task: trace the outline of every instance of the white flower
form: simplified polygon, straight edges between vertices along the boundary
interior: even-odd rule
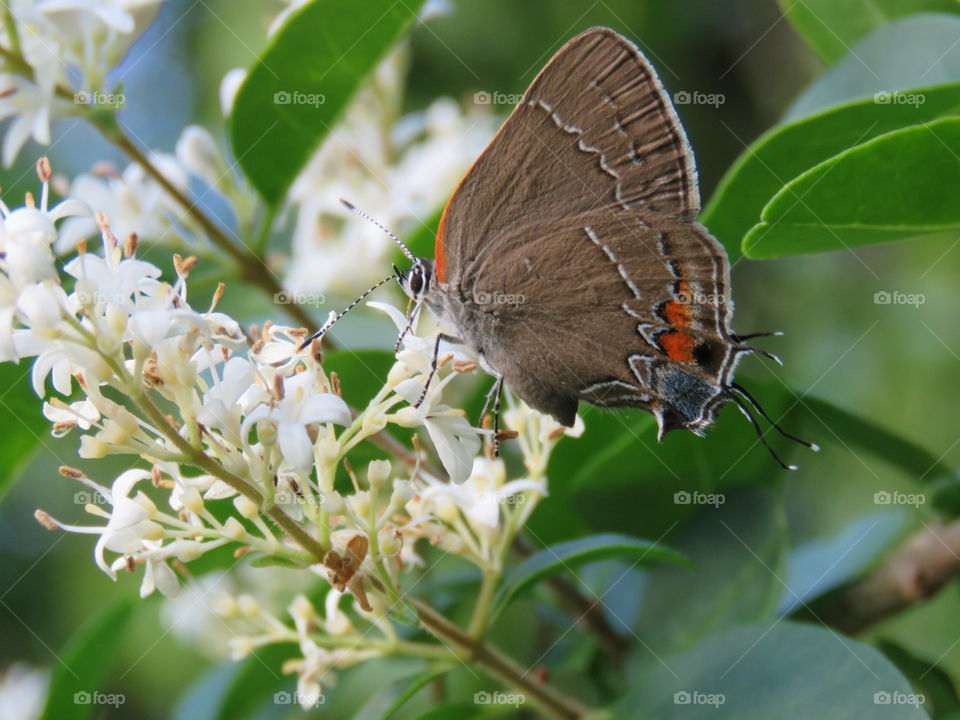
[[[49,684],[50,674],[47,670],[33,668],[21,662],[15,662],[0,675],[0,720],[35,720],[40,717],[45,703]]]
[[[344,197],[399,234],[419,230],[443,203],[494,132],[497,123],[486,107],[476,106],[475,115],[467,116],[450,100],[438,101],[425,112],[403,118],[392,132],[382,120],[402,113],[402,80],[407,64],[406,48],[401,47],[384,58],[368,86],[359,92],[347,109],[343,119],[314,154],[291,186],[290,201],[297,211],[292,241],[292,255],[283,286],[293,292],[337,291],[351,297],[388,273],[396,247],[389,237],[371,223],[345,208],[339,200]]]
[[[102,212],[108,215],[113,233],[122,240],[132,233],[143,239],[169,244],[175,239],[183,237],[184,232],[192,229],[191,219],[175,199],[144,171],[140,165],[132,162],[119,176],[115,171],[102,175],[80,175],[71,183],[70,196],[81,201],[95,212]],[[58,253],[72,252],[78,240],[96,235],[99,229],[91,218],[76,218],[65,222],[55,248]],[[151,152],[150,159],[179,191],[188,193],[188,175],[173,156]]]
[[[430,480],[428,487],[421,492],[422,510],[427,512],[431,511],[441,519],[449,520],[449,507],[444,505],[447,501],[460,510],[475,527],[497,528],[500,520],[500,509],[508,499],[528,491],[546,495],[546,486],[542,480],[522,479],[505,482],[505,469],[502,460],[479,457],[474,460],[472,471],[468,479],[460,485]]]
[[[97,565],[115,580],[117,571],[106,564],[104,557],[105,550],[126,554],[134,554],[143,549],[145,540],[156,540],[158,535],[162,530],[158,524],[150,520],[148,510],[130,496],[137,483],[152,476],[149,471],[133,469],[122,473],[113,483],[108,500],[112,506],[107,525],[99,530],[101,534],[94,551]]]
[[[49,145],[51,140],[50,131],[50,122],[59,104],[54,96],[33,83],[10,73],[0,73],[0,119],[13,118],[12,122],[6,129],[3,145],[3,165],[8,168],[12,166],[24,144],[30,138],[42,145]]]
[[[278,443],[284,460],[283,466],[301,472],[308,472],[313,464],[313,445],[306,427],[318,423],[334,423],[347,426],[351,420],[349,408],[341,398],[331,393],[322,393],[317,390],[313,373],[302,372],[282,380],[283,397],[271,405],[262,405],[256,408],[244,419],[242,433],[245,437],[255,422],[268,421],[276,422]]]
[[[408,379],[395,386],[395,392],[412,404],[394,414],[394,422],[407,427],[424,426],[437,452],[438,457],[454,483],[462,483],[469,475],[474,461],[482,446],[478,430],[470,425],[462,413],[438,402],[442,389],[455,375],[451,374],[442,379],[435,376],[425,397],[419,407],[412,406],[423,396],[423,385],[418,379]]]

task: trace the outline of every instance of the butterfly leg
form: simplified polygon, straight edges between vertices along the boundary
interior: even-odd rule
[[[492,390],[494,397],[493,411],[494,419],[494,457],[499,457],[500,451],[500,413],[503,384],[503,376],[499,375]]]
[[[445,341],[454,344],[465,344],[463,339],[443,333],[438,333],[436,337],[431,364],[430,371],[425,382],[423,390],[418,400],[414,405],[415,408],[419,408],[425,399],[430,385],[436,373],[438,366],[438,359],[440,344]]]

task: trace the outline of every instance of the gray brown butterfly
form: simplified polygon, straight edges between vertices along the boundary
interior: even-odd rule
[[[743,354],[758,351],[730,330],[732,309],[727,253],[706,228],[696,222],[700,203],[694,159],[679,119],[652,66],[635,45],[609,28],[597,27],[574,37],[547,63],[451,197],[443,213],[436,240],[435,261],[415,257],[400,243],[414,266],[398,276],[403,289],[418,305],[425,304],[458,335],[437,338],[471,345],[485,370],[498,379],[491,394],[498,404],[503,382],[523,401],[568,426],[573,425],[580,400],[602,407],[635,407],[652,413],[659,425],[659,436],[681,427],[702,435],[724,403],[732,400],[742,409],[766,444],[750,406],[771,420],[732,376]]]

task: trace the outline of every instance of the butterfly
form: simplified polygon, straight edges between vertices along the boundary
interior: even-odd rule
[[[594,27],[568,41],[542,69],[490,143],[463,178],[444,209],[437,232],[434,261],[414,256],[391,232],[413,265],[395,276],[418,310],[424,304],[456,335],[439,334],[434,352],[433,371],[441,341],[467,344],[478,354],[482,368],[496,379],[492,392],[495,419],[504,383],[528,405],[571,427],[581,401],[600,407],[633,407],[653,414],[661,437],[677,428],[703,435],[724,403],[736,403],[780,465],[789,468],[767,444],[751,407],[784,435],[812,448],[817,447],[783,431],[733,377],[739,361],[750,352],[771,354],[745,343],[753,337],[775,333],[736,335],[731,329],[730,266],[724,248],[697,219],[701,207],[694,157],[677,114],[653,67],[633,43],[609,28]]]

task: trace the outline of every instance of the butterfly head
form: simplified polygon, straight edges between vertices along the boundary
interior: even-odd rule
[[[397,270],[397,278],[403,291],[417,304],[423,301],[429,292],[433,281],[433,263],[429,260],[421,258],[415,258],[412,267],[406,271]]]

